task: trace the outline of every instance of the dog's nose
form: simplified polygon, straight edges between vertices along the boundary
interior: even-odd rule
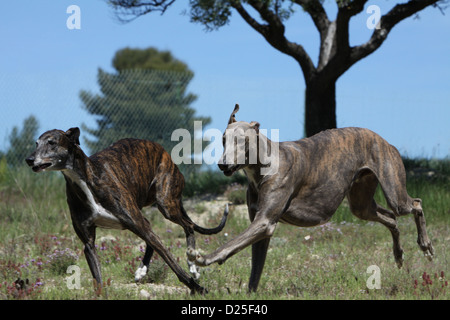
[[[227,169],[228,167],[228,165],[226,163],[225,155],[222,155],[217,164],[220,170],[223,171]]]
[[[29,156],[29,157],[25,159],[26,163],[30,166],[33,166],[34,165],[35,157],[33,156]]]

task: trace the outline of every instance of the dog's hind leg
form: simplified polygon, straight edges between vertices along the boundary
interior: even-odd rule
[[[141,264],[139,268],[136,270],[135,275],[135,282],[138,282],[144,278],[144,277],[147,273],[149,264],[154,251],[153,248],[147,245],[146,246],[146,247],[143,259]]]
[[[204,234],[215,234],[221,231],[225,224],[228,213],[228,206],[225,212],[221,222],[218,227],[210,229],[201,227],[195,224],[188,215],[185,210],[182,203],[182,193],[184,185],[184,177],[178,170],[176,167],[171,167],[171,174],[166,174],[165,171],[157,181],[155,185],[155,199],[159,210],[165,218],[181,226],[185,232],[187,244],[187,261],[190,272],[195,279],[199,279],[200,275],[194,262],[195,258],[190,257],[189,252],[195,252],[195,236],[194,231]]]
[[[377,177],[368,169],[358,172],[347,195],[349,202],[351,212],[356,216],[361,219],[369,221],[375,221],[380,223],[387,227],[390,231],[393,239],[393,251],[395,260],[399,269],[403,263],[403,250],[400,243],[400,233],[394,213],[378,205],[373,198],[378,182]]]
[[[381,223],[387,227],[390,231],[392,235],[393,241],[393,250],[396,263],[399,269],[402,267],[404,259],[404,253],[399,241],[400,233],[398,227],[396,218],[392,211],[384,208],[379,205],[373,200],[373,202],[376,206],[376,218],[372,221],[377,221]]]
[[[164,246],[159,238],[153,232],[148,230],[143,236],[147,243],[147,245],[151,246],[162,258],[169,266],[172,270],[177,276],[179,280],[187,286],[194,292],[205,293],[205,289],[201,287],[201,286],[180,267],[174,258],[171,254]]]
[[[186,235],[187,247],[187,252],[190,252],[191,250],[195,250],[196,245],[195,242],[195,237],[194,232],[192,227],[188,226],[184,226],[182,225]],[[200,274],[197,269],[195,262],[190,260],[187,256],[187,261],[191,275],[197,280],[200,278]]]
[[[139,219],[143,219],[138,222],[140,223],[133,222],[135,223],[126,224],[126,221],[122,222],[127,228],[145,241],[147,246],[153,249],[167,264],[177,276],[180,282],[184,283],[187,286],[194,292],[204,293],[205,289],[198,284],[192,277],[181,268],[172,255],[167,249],[156,234],[152,230],[149,222],[143,216],[133,215]]]
[[[165,218],[181,226],[185,232],[187,245],[187,252],[195,251],[196,244],[194,230],[194,223],[189,219],[181,202],[181,201],[174,200],[164,199],[163,203],[158,204],[158,208]],[[200,275],[198,271],[194,261],[191,261],[188,256],[187,261],[191,275],[197,280],[199,279]]]
[[[397,217],[409,214],[413,214],[414,216],[418,234],[417,242],[426,257],[431,260],[434,254],[434,249],[426,231],[426,225],[425,218],[422,207],[422,200],[418,198],[411,198],[408,194],[406,188],[406,177],[405,179],[404,168],[402,172],[392,172],[384,173],[384,177],[380,179],[380,183],[389,206]]]
[[[421,203],[422,203],[422,200],[418,198],[413,199],[408,196],[408,201],[412,206],[412,212],[414,216],[418,234],[417,242],[419,246],[424,253],[425,257],[426,257],[431,261],[433,257],[434,253],[434,249],[431,241],[428,236],[426,229],[426,222]]]

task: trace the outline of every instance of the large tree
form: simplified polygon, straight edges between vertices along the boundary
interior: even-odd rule
[[[336,0],[337,10],[336,20],[331,21],[323,5],[324,0],[189,0],[191,20],[202,24],[208,29],[217,29],[228,23],[233,12],[237,12],[243,19],[273,47],[281,52],[290,56],[298,62],[302,70],[306,86],[305,99],[305,134],[310,136],[323,130],[336,127],[336,80],[354,64],[372,53],[379,48],[386,39],[393,27],[403,20],[430,6],[438,7],[448,1],[438,0],[410,0],[403,3],[394,4],[391,9],[383,16],[367,42],[356,46],[350,46],[349,39],[349,22],[352,17],[362,12],[368,0]],[[312,59],[300,43],[286,38],[285,31],[285,21],[292,17],[294,12],[297,7],[309,14],[320,35],[320,50],[318,63],[314,64]],[[165,12],[176,0],[108,0],[109,4],[115,9],[120,19],[127,21],[154,11]]]
[[[96,117],[97,128],[89,128],[84,124],[83,129],[93,136],[93,139],[85,138],[86,143],[91,152],[96,152],[106,147],[118,139],[130,137],[146,139],[162,144],[169,152],[178,141],[171,142],[172,132],[179,128],[188,129],[194,137],[194,121],[202,121],[203,127],[211,122],[210,117],[200,117],[195,115],[195,110],[189,105],[197,99],[195,95],[187,92],[187,87],[194,74],[186,64],[173,57],[169,51],[159,51],[153,48],[143,49],[133,49],[127,48],[118,51],[115,55],[113,61],[113,66],[116,72],[109,73],[99,69],[98,78],[101,94],[94,94],[88,91],[83,90],[79,93],[84,107],[88,112]]]

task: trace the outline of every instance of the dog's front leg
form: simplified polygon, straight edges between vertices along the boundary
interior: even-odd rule
[[[84,253],[90,269],[92,275],[96,282],[96,289],[99,290],[102,288],[102,279],[101,275],[100,264],[96,251],[94,243],[86,243],[84,249]]]
[[[84,245],[84,251],[85,257],[92,275],[95,281],[95,290],[98,294],[101,293],[102,287],[103,286],[100,266],[100,262],[96,251],[95,244],[95,227],[93,226],[88,227],[82,224],[80,225],[74,221],[74,229],[76,233]]]
[[[230,257],[248,246],[266,238],[270,238],[274,231],[276,224],[265,218],[260,219],[255,219],[245,231],[227,243],[211,254],[205,255],[203,256],[199,254],[194,250],[188,251],[188,256],[191,260],[195,260],[195,263],[200,266],[206,266],[215,263],[221,264]]]
[[[270,240],[270,238],[260,240],[252,245],[252,264],[251,273],[248,286],[249,291],[256,292],[265,262],[266,257]]]
[[[290,197],[292,190],[287,190],[282,188],[272,189],[270,184],[266,184],[265,187],[259,190],[258,204],[254,207],[258,208],[251,223],[247,229],[235,238],[222,246],[214,252],[203,256],[199,254],[194,250],[188,250],[188,258],[200,266],[206,266],[215,263],[221,264],[227,259],[241,250],[257,242],[271,237],[281,216],[288,207]],[[250,215],[253,216],[252,212]]]

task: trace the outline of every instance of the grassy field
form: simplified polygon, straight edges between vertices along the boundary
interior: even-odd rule
[[[247,285],[250,272],[251,249],[247,248],[220,265],[212,265],[201,269],[200,284],[210,290],[206,296],[191,295],[157,255],[153,258],[148,275],[141,284],[134,284],[134,273],[143,255],[144,243],[130,232],[98,229],[97,242],[108,299],[177,299],[200,300],[224,299],[229,300],[282,299],[414,299],[425,300],[450,298],[448,282],[450,275],[450,210],[449,167],[448,160],[444,166],[439,162],[432,171],[413,170],[417,162],[406,164],[409,171],[408,188],[410,196],[422,198],[429,233],[435,248],[435,259],[430,262],[423,255],[416,243],[417,232],[412,216],[400,217],[401,242],[406,255],[403,269],[397,269],[392,252],[392,239],[389,231],[382,225],[359,220],[351,215],[345,201],[330,222],[319,227],[303,228],[279,224],[272,239],[258,292],[247,294]],[[100,296],[94,291],[91,277],[80,242],[73,231],[66,202],[64,181],[59,173],[34,174],[29,169],[5,170],[0,170],[0,299],[106,299],[103,291]],[[205,226],[217,225],[228,196],[238,203],[242,188],[238,185],[218,197],[192,198],[185,200],[186,208],[194,220]],[[181,227],[166,221],[155,208],[144,210],[155,230],[182,266],[187,270],[185,258],[186,242]],[[248,222],[245,203],[231,206],[228,222],[223,232],[212,236],[197,235],[197,246],[204,252],[211,252],[246,228]],[[372,266],[379,268],[380,289],[373,288]],[[80,288],[73,288],[73,277],[77,272],[80,276]],[[67,273],[68,266],[76,266],[75,273]],[[377,198],[383,204],[383,196],[378,191]],[[205,180],[211,183],[211,177]]]

